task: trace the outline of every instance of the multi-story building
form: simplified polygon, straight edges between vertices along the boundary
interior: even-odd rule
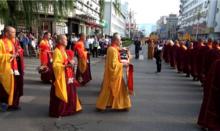
[[[78,34],[83,32],[84,33],[88,35],[94,35],[95,33],[99,33],[102,27],[100,23],[100,20],[99,15],[100,9],[99,0],[75,0],[75,7],[71,10],[69,10],[68,14],[62,20],[56,21],[55,19],[52,5],[48,8],[47,12],[44,11],[42,6],[39,6],[38,15],[39,15],[39,19],[35,19],[33,22],[32,29],[31,27],[31,32],[34,33],[37,38],[41,36],[43,32],[48,31],[52,33],[63,34],[71,34],[73,33]],[[22,31],[25,32],[29,32],[30,30],[25,27],[25,22],[21,20],[16,28],[18,32]]]
[[[73,17],[70,17],[68,21],[68,28],[70,33],[76,33],[74,34],[82,33],[82,32],[87,34],[88,35],[93,35],[100,32],[101,28],[99,15],[100,11],[100,9],[99,0],[76,0],[76,8],[73,12]]]
[[[168,38],[171,39],[177,39],[177,32],[178,18],[176,14],[171,14],[167,17],[166,21],[167,19],[167,24]]]
[[[201,37],[206,38],[210,37],[214,38],[218,38],[219,37],[220,27],[220,14],[218,10],[219,10],[220,5],[219,0],[181,0],[179,20],[178,24],[179,26],[180,27],[178,32],[182,34],[188,33],[193,37],[196,39]]]
[[[113,1],[107,1],[106,0],[105,5],[104,18],[106,22],[107,20],[108,25],[105,29],[104,27],[104,34],[109,35],[113,35],[113,33],[117,32],[123,37],[127,36],[125,35],[126,31],[126,20],[125,15],[121,12],[117,13],[116,9],[115,9]]]
[[[158,35],[161,39],[167,39],[168,38],[167,23],[167,16],[162,16],[157,22],[157,31],[156,31]]]
[[[176,14],[171,14],[168,16],[162,16],[157,22],[157,32],[158,36],[162,39],[177,39],[177,30],[178,18]]]

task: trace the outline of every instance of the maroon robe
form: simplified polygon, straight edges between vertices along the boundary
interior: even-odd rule
[[[192,70],[192,58],[193,48],[188,48],[185,54],[185,63],[184,67],[185,69],[185,73],[188,75],[186,76],[190,76],[190,74]]]
[[[89,82],[91,80],[92,80],[91,72],[90,67],[90,56],[91,55],[87,54],[87,59],[88,61],[86,71],[83,73],[82,74],[77,66],[76,77],[76,78],[80,84],[80,85],[84,85],[83,86]],[[82,77],[82,81],[80,80]]]
[[[175,57],[177,69],[178,72],[182,72],[181,61],[182,63],[182,58],[183,56],[181,47],[177,46],[176,47],[176,53]]]
[[[197,61],[196,65],[197,67],[197,69],[198,77],[201,83],[203,83],[203,72],[202,72],[204,67],[204,63],[205,57],[207,53],[209,50],[208,46],[201,46],[198,51],[198,53],[196,57]]]
[[[66,116],[71,115],[77,113],[76,109],[77,95],[77,90],[78,84],[79,83],[75,82],[68,84],[68,70],[74,72],[74,70],[68,67],[68,69],[67,71],[67,67],[66,66],[65,75],[66,81],[67,95],[68,99],[68,103],[66,103],[62,100],[58,98],[55,94],[55,87],[53,83],[55,82],[55,77],[53,73],[52,79],[52,83],[50,95],[49,115],[49,116],[54,117]],[[68,60],[72,60],[71,55],[72,54],[69,50],[68,52],[67,50]],[[67,60],[65,64],[65,65],[68,64]],[[72,77],[74,77],[74,73],[72,74]]]
[[[213,63],[211,67],[207,76],[207,80],[205,84],[204,85],[204,96],[198,120],[198,125],[199,125],[204,128],[208,128],[215,131],[219,131],[220,129],[220,67],[220,60],[217,60],[217,61]]]
[[[52,71],[52,64],[49,58],[48,60],[47,69],[42,71],[39,71],[40,75],[41,73],[41,78],[42,82],[47,83],[51,83],[52,79],[52,74],[53,76]],[[50,56],[48,53],[48,58]]]
[[[169,45],[165,44],[163,50],[163,58],[166,63],[169,63],[169,57],[168,59],[169,56],[168,55],[169,51],[168,46]]]
[[[170,47],[169,52],[169,54],[170,66],[174,68],[175,68],[176,65],[175,60],[175,56],[176,52],[175,47],[170,45],[169,49]]]

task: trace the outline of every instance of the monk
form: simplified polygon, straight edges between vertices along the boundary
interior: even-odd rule
[[[190,41],[189,46],[186,52],[185,58],[186,62],[185,60],[185,66],[184,64],[185,67],[184,68],[186,69],[185,72],[186,70],[185,74],[186,72],[186,77],[190,77],[190,73],[192,72],[192,67],[193,59],[192,58],[193,54],[192,56],[193,52],[193,47],[194,43],[192,41],[191,43]]]
[[[75,43],[74,50],[75,51],[77,55],[78,63],[76,74],[76,78],[82,86],[86,85],[90,80],[92,80],[90,68],[90,59],[89,55],[84,46],[84,43],[86,39],[86,35],[82,33],[81,35],[80,33],[80,39]]]
[[[199,48],[197,58],[197,69],[198,77],[201,83],[203,84],[204,76],[203,72],[204,64],[205,64],[204,61],[206,56],[208,52],[208,51],[212,49],[212,41],[213,40],[209,39],[207,44],[205,45],[203,45]]]
[[[16,55],[17,55],[16,59],[14,59],[17,67],[16,67],[19,73],[19,75],[16,75],[16,73],[14,73],[14,77],[15,81],[14,86],[14,92],[13,105],[8,107],[8,110],[16,110],[21,109],[19,105],[20,105],[20,97],[23,96],[24,77],[24,52],[21,46],[20,45],[19,41],[15,37],[10,40],[12,41],[15,51]]]
[[[198,120],[198,125],[202,128],[207,128],[210,130],[215,131],[219,131],[220,129],[220,90],[220,67],[220,61],[219,59],[213,63],[209,71],[207,76],[207,80],[204,86],[205,90],[205,92],[201,108]]]
[[[74,114],[82,110],[82,108],[77,94],[76,87],[74,80],[75,78],[73,72],[73,65],[74,63],[73,59],[69,59],[65,50],[65,49],[67,45],[67,37],[64,35],[59,35],[57,38],[57,45],[55,50],[53,54],[53,72],[54,76],[51,89],[50,96],[49,116],[54,117],[58,117],[70,115]]]
[[[180,55],[179,59],[180,57],[180,70],[184,73],[188,72],[187,71],[186,65],[187,59],[186,61],[187,57],[185,56],[187,56],[186,52],[187,54],[187,48],[184,41],[181,41],[180,44],[179,55]]]
[[[220,59],[220,50],[219,43],[216,41],[214,41],[213,44],[213,49],[210,50],[207,55],[204,64],[205,62],[205,69],[207,70],[202,70],[205,72],[203,72],[205,76],[204,75],[205,80],[204,78],[203,95],[203,100],[202,105],[200,111],[198,122],[199,125],[203,125],[204,120],[206,111],[206,106],[207,108],[208,101],[210,97],[210,90],[212,89],[210,89],[213,83],[209,83],[213,81],[212,77],[215,77],[213,73],[215,72],[212,72],[218,69],[212,70],[211,68],[213,67],[211,67],[215,62],[216,61]]]
[[[174,42],[171,40],[169,40],[168,45],[168,49],[169,53],[168,51],[168,56],[170,64],[171,67],[174,68],[175,68],[176,65],[174,55],[175,57],[175,53]]]
[[[121,38],[119,34],[118,33],[114,33],[111,46],[108,48],[107,53],[105,64],[104,77],[102,84],[100,93],[96,103],[96,108],[100,111],[104,111],[107,107],[111,109],[118,110],[129,110],[131,107],[131,103],[128,89],[123,78],[123,63],[120,62],[119,49],[120,44],[121,42]],[[128,63],[124,63],[124,65],[128,65]]]
[[[51,75],[52,63],[51,65],[52,61],[52,56],[50,47],[49,40],[51,36],[52,35],[48,32],[45,32],[43,38],[40,43],[39,45],[40,53],[39,52],[40,64],[41,64],[39,72],[41,75],[41,80],[45,83],[50,83],[52,78],[51,79],[52,73]]]
[[[165,42],[163,50],[163,58],[166,63],[169,63],[168,54],[168,50],[169,52],[168,48],[168,44],[169,43]]]
[[[148,44],[148,59],[150,60],[154,58],[154,47],[155,49],[154,45],[155,47],[154,40],[150,40]]]
[[[14,71],[13,68],[14,62],[16,62],[16,58],[18,55],[15,51],[14,45],[13,44],[11,40],[15,38],[16,30],[12,27],[9,26],[4,29],[5,34],[1,40],[0,38],[0,100],[2,111],[6,111],[8,107],[12,106],[14,101],[15,85]]]

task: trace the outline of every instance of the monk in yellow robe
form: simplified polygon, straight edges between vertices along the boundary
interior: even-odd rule
[[[121,41],[120,35],[117,33],[116,32],[113,36],[111,46],[108,48],[107,53],[105,65],[104,78],[99,96],[97,100],[96,107],[99,110],[104,110],[108,107],[110,107],[110,109],[122,110],[126,110],[130,109],[131,105],[128,88],[127,87],[123,78],[123,65],[128,65],[128,63],[123,64],[123,63],[120,62],[119,48]]]
[[[86,35],[82,33],[81,35],[80,33],[80,39],[75,43],[74,50],[77,54],[78,64],[76,75],[76,79],[78,80],[81,85],[85,85],[86,84],[92,79],[91,75],[90,66],[90,57],[84,46],[84,43],[86,39]]]
[[[64,35],[59,35],[57,38],[57,45],[55,50],[53,54],[53,70],[54,76],[53,80],[50,94],[50,98],[49,115],[52,117],[57,117],[71,115],[82,110],[82,108],[79,100],[77,95],[76,86],[73,80],[74,80],[73,77],[75,77],[70,75],[74,73],[69,72],[67,72],[74,68],[72,68],[72,66],[74,64],[74,60],[69,60],[65,50],[65,48],[67,45],[67,37]]]
[[[49,40],[51,36],[52,35],[48,32],[45,32],[43,38],[40,42],[39,47],[40,52],[39,53],[40,65],[41,63],[39,72],[41,75],[41,80],[46,83],[50,83],[51,79],[52,79],[51,76],[52,76],[51,73],[52,63],[51,65],[52,61],[52,56],[50,47]]]
[[[18,56],[15,54],[15,50],[12,42],[11,39],[15,38],[16,30],[12,27],[7,26],[4,31],[5,33],[4,37],[1,39],[0,40],[0,101],[3,112],[7,110],[7,106],[11,106],[13,105],[14,89],[14,77],[12,65],[13,65],[12,62]]]
[[[148,59],[153,59],[154,57],[153,58],[154,54],[154,51],[155,45],[153,40],[150,40],[148,44]]]

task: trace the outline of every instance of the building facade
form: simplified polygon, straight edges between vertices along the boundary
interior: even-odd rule
[[[168,16],[162,16],[157,22],[157,31],[156,29],[157,35],[158,35],[160,39],[177,39],[177,32],[178,18],[176,14],[171,14]]]
[[[184,34],[188,33],[189,34],[195,39],[201,38],[205,38],[207,39],[209,37],[215,39],[219,39],[220,25],[220,15],[219,11],[220,5],[219,0],[181,0],[179,20],[178,24],[179,26],[179,31],[178,29],[179,34]]]
[[[106,22],[107,20],[108,25],[107,27],[103,29],[105,35],[113,35],[113,33],[117,32],[123,37],[127,36],[126,35],[126,18],[122,11],[120,14],[116,13],[116,11],[112,1],[107,1],[106,0],[105,5],[104,18]]]

